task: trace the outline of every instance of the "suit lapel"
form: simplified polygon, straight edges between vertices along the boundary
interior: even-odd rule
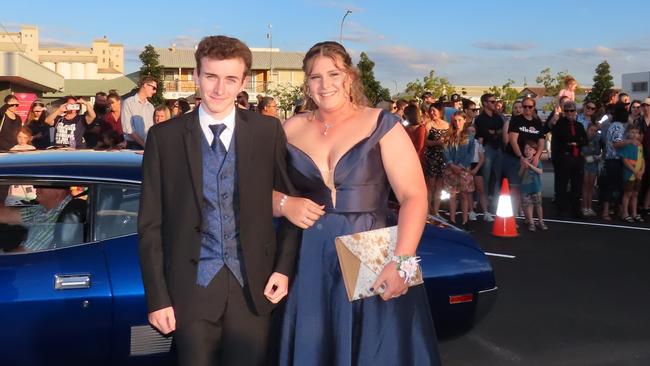
[[[185,145],[186,154],[191,175],[191,179],[194,190],[194,194],[197,206],[202,211],[203,201],[202,197],[203,193],[203,189],[202,164],[203,164],[201,147],[201,138],[203,138],[203,133],[200,127],[198,113],[196,110],[188,117],[186,127],[186,131],[183,136]]]
[[[236,164],[237,170],[239,192],[243,192],[242,187],[244,187],[246,169],[251,169],[250,160],[252,151],[253,133],[251,123],[244,114],[237,108],[235,120],[235,144],[237,160]]]

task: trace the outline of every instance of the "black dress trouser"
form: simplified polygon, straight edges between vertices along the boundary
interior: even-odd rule
[[[557,184],[558,206],[561,213],[568,213],[576,216],[580,211],[580,201],[583,181],[584,167],[584,158],[581,156],[574,156],[565,154],[556,157],[556,165],[557,169],[556,174]]]
[[[192,300],[196,306],[204,308],[209,304],[208,311],[197,311],[194,316],[190,314],[187,320],[179,319],[173,336],[180,366],[251,365],[266,365],[268,335],[270,315],[258,316],[253,311],[252,301],[229,270],[224,266],[206,288],[202,288],[196,285],[195,295]]]

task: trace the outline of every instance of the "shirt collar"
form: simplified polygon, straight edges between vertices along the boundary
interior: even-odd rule
[[[199,107],[198,115],[199,115],[200,124],[206,126],[217,124],[225,124],[227,129],[234,131],[235,123],[236,107],[233,107],[230,113],[222,120],[218,120],[214,118],[204,110],[204,104],[202,103]]]

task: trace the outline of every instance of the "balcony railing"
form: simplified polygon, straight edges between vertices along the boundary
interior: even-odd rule
[[[172,81],[164,81],[165,91],[170,92],[195,92],[196,90],[194,81],[180,80],[176,80]]]
[[[265,81],[249,81],[245,87],[245,91],[248,93],[251,98],[253,98],[258,94],[264,94],[267,90],[267,86],[272,88],[272,83],[269,83]]]

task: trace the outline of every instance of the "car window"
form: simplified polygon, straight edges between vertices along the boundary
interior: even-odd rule
[[[24,253],[62,248],[80,244],[87,240],[88,226],[87,219],[88,207],[87,200],[88,186],[71,186],[67,184],[38,182],[38,185],[27,182],[23,184],[1,185],[0,191],[0,253]]]
[[[95,220],[95,240],[101,240],[126,235],[137,233],[137,223],[140,192],[139,187],[132,186],[112,185],[101,185],[97,187],[97,194]]]

